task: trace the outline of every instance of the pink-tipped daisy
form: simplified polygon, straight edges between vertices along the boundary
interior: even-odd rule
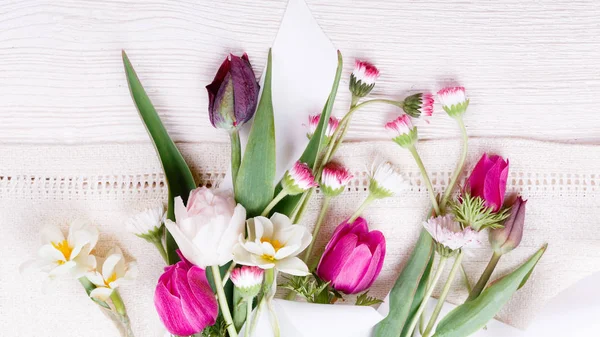
[[[308,118],[308,124],[304,124],[308,129],[307,136],[310,140],[315,133],[319,123],[321,115],[317,114],[318,115],[310,115]],[[339,120],[335,117],[331,116],[328,123],[326,130],[326,137],[331,138],[337,129],[339,125]]]
[[[407,114],[403,114],[394,120],[389,122],[385,126],[386,130],[390,132],[393,140],[401,146],[407,148],[414,145],[417,138],[417,129],[412,123],[411,118]]]
[[[466,98],[465,87],[447,87],[440,90],[437,94],[440,101],[442,105],[444,110],[452,117],[461,117],[466,110],[469,104],[469,99]]]
[[[374,87],[375,83],[379,76],[379,70],[375,66],[370,63],[366,61],[356,60],[355,64],[355,68],[350,77],[350,83],[349,88],[353,95],[358,98],[367,96]]]
[[[470,227],[462,228],[460,224],[455,220],[453,215],[449,214],[448,215],[432,217],[422,224],[432,237],[440,246],[438,250],[442,255],[450,255],[455,251],[468,246],[475,246],[480,244],[478,232],[477,232]]]
[[[240,268],[235,268],[231,273],[230,277],[235,287],[239,290],[242,297],[247,299],[257,296],[260,290],[263,281],[264,275],[264,270],[258,267],[254,266],[243,266]]]
[[[353,177],[353,176],[348,169],[341,165],[333,162],[329,162],[323,169],[321,180],[321,189],[325,195],[333,197],[338,195],[343,192],[345,187]]]
[[[299,161],[297,161],[291,169],[286,172],[282,181],[282,188],[286,191],[288,195],[294,195],[299,194],[309,189],[318,185],[315,181],[312,171],[308,165]]]

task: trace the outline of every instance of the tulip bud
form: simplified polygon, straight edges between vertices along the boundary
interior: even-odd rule
[[[242,266],[241,268],[237,268],[232,271],[230,276],[231,280],[236,288],[239,292],[242,298],[246,300],[250,300],[258,295],[260,291],[263,280],[264,274],[264,270],[258,267],[254,266]]]
[[[467,108],[469,104],[469,99],[466,98],[465,89],[464,87],[448,87],[444,88],[437,93],[439,100],[440,100],[444,110],[447,112],[450,117],[456,118],[460,118],[465,113]]]
[[[419,93],[412,95],[405,98],[403,106],[402,106],[405,113],[414,118],[418,118],[422,116],[426,118],[432,116],[433,110],[434,99],[432,93]]]
[[[507,219],[504,223],[505,227],[491,230],[489,235],[489,239],[494,252],[501,255],[511,251],[520,244],[523,234],[526,206],[527,200],[524,200],[519,196],[512,205],[509,217]]]
[[[495,155],[489,156],[485,153],[478,162],[472,172],[467,181],[467,187],[473,197],[481,197],[485,202],[485,206],[492,208],[493,212],[498,212],[503,205],[505,194],[509,168],[509,160],[505,161],[502,157]]]
[[[230,54],[224,61],[220,67],[212,83],[206,86],[209,97],[209,117],[212,125],[217,128],[221,128],[230,131],[235,130],[253,117],[258,100],[259,86],[246,53],[241,57]]]
[[[200,332],[205,328],[215,324],[218,313],[218,305],[211,287],[207,280],[205,271],[197,266],[193,265],[182,257],[182,261],[170,266],[165,267],[165,271],[159,278],[154,297],[154,301],[157,312],[166,329],[172,334],[179,336],[189,336]]]
[[[342,193],[345,187],[348,183],[353,177],[350,173],[348,169],[336,163],[330,162],[323,169],[321,180],[321,189],[325,196],[334,197]]]
[[[296,195],[302,193],[307,190],[318,185],[315,181],[313,176],[312,171],[307,164],[297,161],[291,169],[286,172],[282,181],[282,186],[288,195]]]
[[[350,81],[349,88],[353,96],[357,98],[361,98],[366,96],[370,93],[374,86],[376,81],[379,76],[379,71],[375,66],[368,62],[364,61],[356,60],[355,64],[355,68],[350,77]]]
[[[409,148],[413,146],[417,140],[418,136],[417,132],[417,128],[413,126],[411,119],[408,114],[403,114],[396,119],[387,123],[385,127],[392,135],[394,141],[399,145],[404,148]]]
[[[317,275],[323,280],[329,283],[336,290],[348,294],[354,294],[359,293],[369,288],[377,278],[382,268],[386,251],[386,243],[384,235],[378,230],[369,231],[365,218],[359,217],[351,224],[344,222],[337,227],[322,256],[316,271]]]

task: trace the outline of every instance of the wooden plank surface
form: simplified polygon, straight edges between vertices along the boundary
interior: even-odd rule
[[[70,144],[147,141],[147,136],[130,100],[120,59],[120,49],[126,49],[174,139],[181,142],[227,141],[227,136],[211,127],[206,114],[207,100],[205,89],[226,53],[247,51],[259,75],[262,71],[268,48],[274,39],[286,5],[284,0],[257,1],[227,0],[218,1],[130,0],[40,0],[18,1],[2,0],[0,11],[0,143],[47,143]],[[600,3],[596,0],[480,1],[396,1],[392,0],[330,1],[307,0],[308,5],[322,28],[346,58],[345,78],[335,112],[340,116],[347,107],[349,95],[345,89],[354,57],[367,58],[378,65],[382,74],[374,92],[376,97],[400,97],[409,92],[422,89],[434,90],[447,83],[457,82],[467,87],[472,103],[466,122],[473,136],[503,136],[598,144],[600,140]],[[351,140],[383,139],[382,124],[399,112],[384,106],[372,106],[358,114],[349,136]],[[423,138],[436,139],[457,136],[455,124],[437,107],[438,118],[419,131]]]

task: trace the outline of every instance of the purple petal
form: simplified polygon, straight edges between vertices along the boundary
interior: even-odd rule
[[[246,54],[241,58],[234,55],[230,55],[231,59],[231,67],[230,72],[233,80],[235,112],[235,120],[237,124],[242,124],[251,119],[254,114],[258,100],[259,86]]]
[[[183,312],[180,299],[170,293],[166,287],[163,284],[159,283],[155,289],[154,302],[157,312],[165,328],[172,334],[182,336],[187,336],[198,332],[195,327],[190,324]]]
[[[361,244],[353,250],[351,254],[346,258],[344,264],[340,266],[339,272],[332,282],[332,286],[337,290],[349,294],[354,294],[360,291],[357,287],[368,270],[372,258],[372,254],[369,248],[366,244]]]
[[[214,101],[218,91],[225,77],[229,72],[231,65],[229,58],[226,58],[223,62],[218,70],[212,83],[206,86],[209,98],[209,115],[212,115],[212,111],[214,111]]]
[[[227,73],[223,81],[214,98],[212,109],[209,110],[209,116],[211,123],[214,127],[220,127],[220,123],[221,124],[227,120],[222,114],[227,114],[228,110],[230,113],[234,112],[230,110],[232,110],[234,102],[234,97],[231,95],[225,95],[228,93],[228,89],[232,84],[232,77],[230,73]],[[235,120],[234,115],[229,116],[230,120]],[[227,109],[222,108],[223,104]]]

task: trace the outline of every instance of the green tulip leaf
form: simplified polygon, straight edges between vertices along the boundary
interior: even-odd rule
[[[248,217],[260,215],[264,209],[273,199],[276,164],[275,130],[272,100],[271,83],[272,55],[269,49],[267,68],[262,92],[249,135],[246,147],[235,184],[235,193],[236,201],[245,206]]]
[[[143,87],[129,59],[123,50],[122,56],[128,84],[132,98],[136,106],[140,116],[153,142],[156,151],[160,159],[165,175],[168,188],[168,205],[167,218],[175,222],[174,207],[174,198],[180,196],[186,202],[188,198],[190,191],[196,188],[192,174],[183,157],[170,137],[154,107]],[[179,259],[176,253],[178,247],[172,236],[167,231],[166,244],[166,249],[168,256],[168,260],[170,264],[176,263]]]
[[[318,125],[314,133],[299,160],[315,170],[318,163],[318,158],[325,145],[326,132],[330,116],[333,108],[339,85],[343,68],[343,59],[340,51],[337,52],[338,59],[338,63],[335,77],[330,94],[323,109]],[[284,214],[290,215],[297,205],[301,198],[302,194],[299,195],[287,196],[277,204],[274,211]],[[281,189],[281,183],[279,183],[276,189],[278,193]]]
[[[424,298],[431,272],[433,268],[435,254],[431,254],[430,258],[424,273],[419,282],[416,293],[412,300],[411,309],[410,307],[409,315],[406,320],[406,322],[412,322],[413,319],[420,319],[416,315],[419,307],[421,304]],[[410,337],[408,334],[409,326],[408,324],[405,324],[399,337]]]
[[[467,302],[457,307],[441,320],[436,329],[435,337],[465,337],[471,335],[485,326],[509,300],[513,294],[517,291],[528,278],[547,248],[546,244],[540,249],[534,255],[517,269],[511,273],[496,281],[481,293],[476,299]]]
[[[426,230],[422,230],[420,236],[407,264],[402,271],[390,293],[389,298],[390,309],[388,315],[381,322],[376,325],[374,332],[374,337],[395,337],[400,336],[406,323],[410,321],[412,309],[414,307],[412,299],[417,299],[420,305],[418,298],[419,288],[423,287],[421,282],[426,280],[426,273],[434,251],[434,247],[433,240]],[[413,318],[418,320],[418,317]]]

